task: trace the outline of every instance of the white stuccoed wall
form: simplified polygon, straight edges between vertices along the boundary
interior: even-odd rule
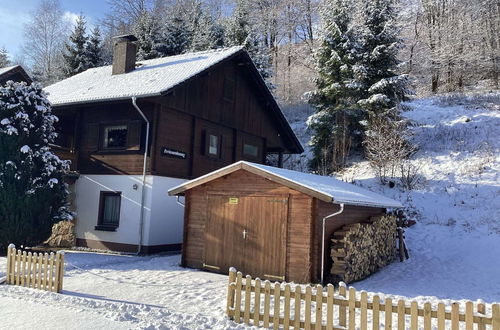
[[[76,184],[76,205],[77,217],[76,230],[77,238],[129,244],[139,244],[139,230],[141,206],[141,190],[142,176],[138,175],[81,175]],[[181,179],[168,178],[155,176],[147,176],[143,238],[143,245],[157,245],[182,243],[184,209],[176,203],[175,197],[168,197],[167,190],[185,181]],[[119,226],[115,232],[98,231],[93,228],[97,225],[100,191],[121,191],[122,195]],[[137,190],[132,189],[134,184],[138,186]]]

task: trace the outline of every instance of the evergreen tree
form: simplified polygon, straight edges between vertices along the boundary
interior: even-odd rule
[[[69,43],[65,43],[66,53],[63,55],[66,65],[67,76],[71,76],[85,71],[88,67],[86,46],[87,44],[88,38],[86,35],[86,22],[84,17],[80,15],[77,20],[74,29],[71,34],[69,38]]]
[[[226,21],[224,40],[225,42],[225,46],[244,46],[252,59],[262,77],[265,79],[267,86],[272,90],[276,88],[269,80],[273,75],[274,73],[271,66],[271,60],[268,49],[263,40],[255,29],[255,25],[251,23],[250,8],[250,3],[246,0],[237,0],[236,6],[232,16]]]
[[[222,34],[220,28],[214,21],[213,17],[201,7],[201,3],[198,3],[194,9],[194,14],[192,24],[192,39],[190,45],[190,51],[201,51],[205,50],[214,49],[223,45]]]
[[[0,48],[0,68],[6,67],[10,65],[10,62],[8,56],[7,50],[4,48]]]
[[[397,73],[400,62],[397,57],[401,42],[398,36],[399,32],[396,23],[398,13],[394,4],[395,0],[364,0],[364,6],[361,30],[362,55],[356,68],[360,81],[363,86],[364,94],[358,103],[366,112],[367,116],[391,116],[397,114],[396,107],[398,103],[406,99],[409,93],[407,76]]]
[[[90,36],[87,42],[86,49],[86,58],[88,68],[98,67],[103,65],[103,54],[102,56],[103,48],[101,34],[99,27],[95,27],[92,31]]]
[[[356,103],[360,90],[360,85],[356,81],[353,66],[357,59],[358,47],[356,36],[351,28],[352,9],[350,0],[327,0],[323,8],[322,15],[324,27],[321,43],[316,55],[318,75],[316,82],[316,89],[310,100],[317,112],[308,119],[308,126],[313,132],[311,141],[313,156],[310,163],[311,169],[324,174],[328,174],[345,166],[350,149],[357,136],[357,124],[360,113],[359,108]]]
[[[4,250],[9,243],[20,245],[34,246],[41,243],[50,235],[52,224],[64,219],[72,218],[66,202],[68,192],[63,181],[63,172],[68,169],[67,163],[59,159],[50,149],[49,144],[54,142],[55,137],[54,124],[58,119],[51,112],[50,104],[38,83],[31,84],[8,82],[0,91],[0,158],[0,229],[0,249]]]
[[[160,43],[160,32],[159,25],[155,16],[154,16],[147,11],[144,11],[136,23],[134,29],[134,33],[138,40],[137,43],[138,49],[137,56],[139,60],[144,60],[156,58],[161,56],[161,52],[158,52],[158,48]]]
[[[189,47],[191,35],[187,27],[188,26],[186,21],[183,17],[175,16],[168,20],[168,21],[163,28],[161,35],[161,40],[157,48],[160,53],[164,56],[169,56],[181,54],[186,52]]]

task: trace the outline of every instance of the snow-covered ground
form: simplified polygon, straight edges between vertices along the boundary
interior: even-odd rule
[[[400,200],[418,215],[418,223],[406,231],[411,258],[403,263],[395,262],[367,279],[353,284],[357,289],[414,299],[422,303],[426,301],[473,300],[482,299],[488,303],[500,302],[500,220],[498,211],[500,207],[500,109],[466,99],[461,104],[447,105],[440,99],[429,98],[411,102],[414,110],[404,114],[414,122],[414,137],[420,148],[413,161],[421,164],[422,182],[416,190],[405,191],[400,187],[391,188],[378,184],[367,162],[356,162],[341,175],[344,179]],[[1,328],[75,329],[136,329],[222,329],[244,327],[227,320],[224,314],[227,276],[180,268],[180,255],[139,257],[99,254],[83,252],[66,253],[67,262],[63,294],[56,294],[0,284],[0,312]],[[0,278],[5,271],[5,258],[0,258]],[[305,135],[305,130],[297,123],[297,127]]]

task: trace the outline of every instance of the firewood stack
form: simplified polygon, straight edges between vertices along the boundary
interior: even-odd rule
[[[384,215],[371,218],[371,223],[359,223],[346,225],[334,233],[331,240],[331,255],[333,262],[331,270],[332,279],[335,283],[341,281],[348,283],[362,279],[373,273],[393,261],[396,254],[396,220],[394,216],[388,215]]]

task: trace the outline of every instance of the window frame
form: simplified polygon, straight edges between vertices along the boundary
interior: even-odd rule
[[[206,130],[205,135],[205,144],[204,153],[206,157],[216,160],[222,159],[222,142],[223,138],[222,134],[217,134],[215,131],[211,130]],[[214,136],[217,137],[218,141],[217,146],[217,154],[214,154],[210,153],[210,136]]]
[[[97,225],[95,226],[95,230],[108,231],[114,231],[118,228],[120,223],[122,192],[120,191],[100,191],[98,217]],[[118,209],[119,209],[117,223],[109,223],[104,221],[104,213],[106,196],[119,196]]]
[[[260,150],[260,146],[257,144],[251,142],[245,141],[243,141],[242,146],[242,156],[245,158],[255,160],[259,160]],[[257,149],[257,153],[256,155],[245,153],[245,147],[246,145],[254,147]]]
[[[100,131],[99,138],[99,143],[98,147],[100,151],[122,151],[127,150],[128,144],[128,136],[130,127],[129,122],[124,122],[120,121],[120,122],[101,123],[99,131]],[[104,146],[106,137],[105,135],[105,131],[107,127],[115,127],[117,126],[126,126],[127,131],[126,133],[125,142],[125,146],[123,147],[106,147]]]

